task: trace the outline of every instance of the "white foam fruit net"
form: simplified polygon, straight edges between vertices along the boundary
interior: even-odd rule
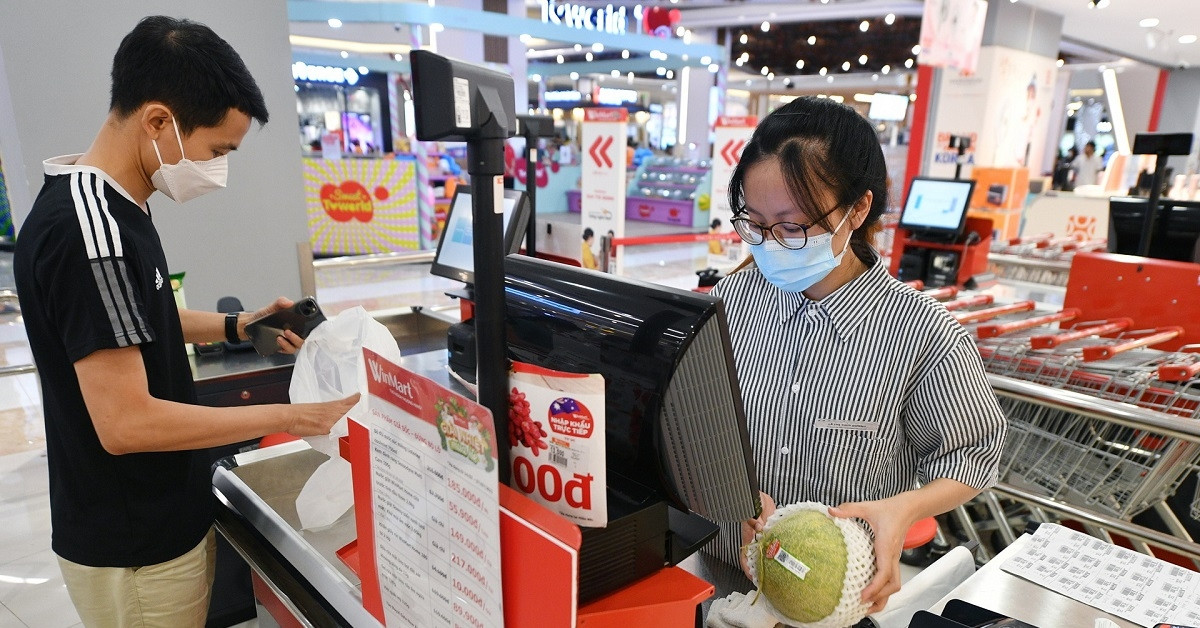
[[[831,519],[841,531],[846,544],[847,554],[847,564],[840,601],[831,614],[815,622],[804,623],[791,619],[773,606],[766,595],[760,595],[755,604],[765,604],[782,624],[802,628],[846,628],[859,622],[867,615],[870,605],[861,601],[861,592],[875,575],[875,568],[873,543],[867,533],[854,520],[833,517],[828,514],[828,506],[814,502],[803,502],[778,508],[766,521],[764,528],[746,548],[749,570],[756,588],[762,589],[758,577],[759,542],[774,524],[797,512],[808,510],[820,512]]]

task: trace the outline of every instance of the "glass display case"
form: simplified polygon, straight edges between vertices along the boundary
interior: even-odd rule
[[[707,160],[686,160],[678,158],[659,156],[649,160],[631,181],[628,193],[628,197],[639,197],[664,200],[695,201],[700,192],[697,190],[709,175],[712,164]]]

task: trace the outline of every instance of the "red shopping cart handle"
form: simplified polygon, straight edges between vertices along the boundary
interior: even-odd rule
[[[1158,367],[1157,374],[1159,380],[1165,382],[1185,382],[1190,380],[1200,374],[1200,361],[1190,364],[1163,364]]]
[[[1082,356],[1085,362],[1109,359],[1119,354],[1133,349],[1152,345],[1171,340],[1183,333],[1183,327],[1174,326],[1133,332],[1119,338],[1115,344],[1086,347],[1083,349]]]
[[[1126,318],[1120,318],[1104,321],[1096,321],[1088,323],[1081,323],[1080,327],[1056,334],[1030,337],[1030,346],[1035,349],[1053,349],[1064,343],[1088,337],[1116,333],[1129,328],[1133,323],[1132,319]]]
[[[924,289],[924,282],[921,280],[912,280],[904,282],[906,286],[907,285],[915,289],[916,290],[920,291]]]
[[[928,295],[940,301],[942,300],[955,298],[959,292],[959,288],[953,285],[924,291],[924,294]]]
[[[990,338],[1014,332],[1037,327],[1058,322],[1065,322],[1073,320],[1082,313],[1076,308],[1068,308],[1059,312],[1041,316],[1032,317],[1024,320],[978,326],[976,332],[978,338]]]
[[[965,324],[987,320],[1003,315],[1022,312],[1031,311],[1035,308],[1035,302],[1031,301],[1022,301],[1016,303],[978,310],[958,313],[954,315],[960,324]]]
[[[944,303],[944,307],[948,310],[953,311],[970,307],[993,304],[994,296],[988,294],[984,294],[951,301]]]
[[[1008,240],[1008,244],[1012,246],[1048,240],[1053,238],[1054,234],[1050,232],[1031,236],[1012,238]]]

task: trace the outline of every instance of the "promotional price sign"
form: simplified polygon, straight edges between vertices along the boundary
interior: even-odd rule
[[[731,220],[732,210],[729,205],[729,182],[746,144],[752,135],[759,120],[754,116],[720,116],[716,122],[712,164],[712,188],[710,217],[721,221],[719,229],[723,234],[733,231]],[[716,245],[710,243],[709,265],[724,270],[731,268],[744,257],[743,247],[739,239],[733,242],[723,241]]]
[[[595,234],[593,253],[597,255],[599,239],[611,230],[616,238],[623,237],[626,205],[626,152],[627,138],[626,131],[628,112],[622,108],[587,108],[582,126],[581,225],[583,229],[591,228]],[[623,256],[622,252],[618,250],[613,272],[620,273]]]
[[[486,408],[390,362],[364,348],[369,392],[370,461],[376,562],[386,627],[435,625],[476,628],[499,628],[503,625],[500,550],[497,448],[492,415]]]

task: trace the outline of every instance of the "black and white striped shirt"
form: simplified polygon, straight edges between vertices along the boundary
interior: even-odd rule
[[[887,498],[938,478],[950,478],[981,490],[995,482],[1007,422],[988,383],[974,340],[939,303],[891,277],[879,259],[866,272],[819,301],[774,288],[754,265],[726,277],[711,291],[726,304],[735,361],[761,488],[780,505],[812,500],[829,505]],[[708,550],[736,565],[740,533],[736,525],[724,525],[719,539]]]

